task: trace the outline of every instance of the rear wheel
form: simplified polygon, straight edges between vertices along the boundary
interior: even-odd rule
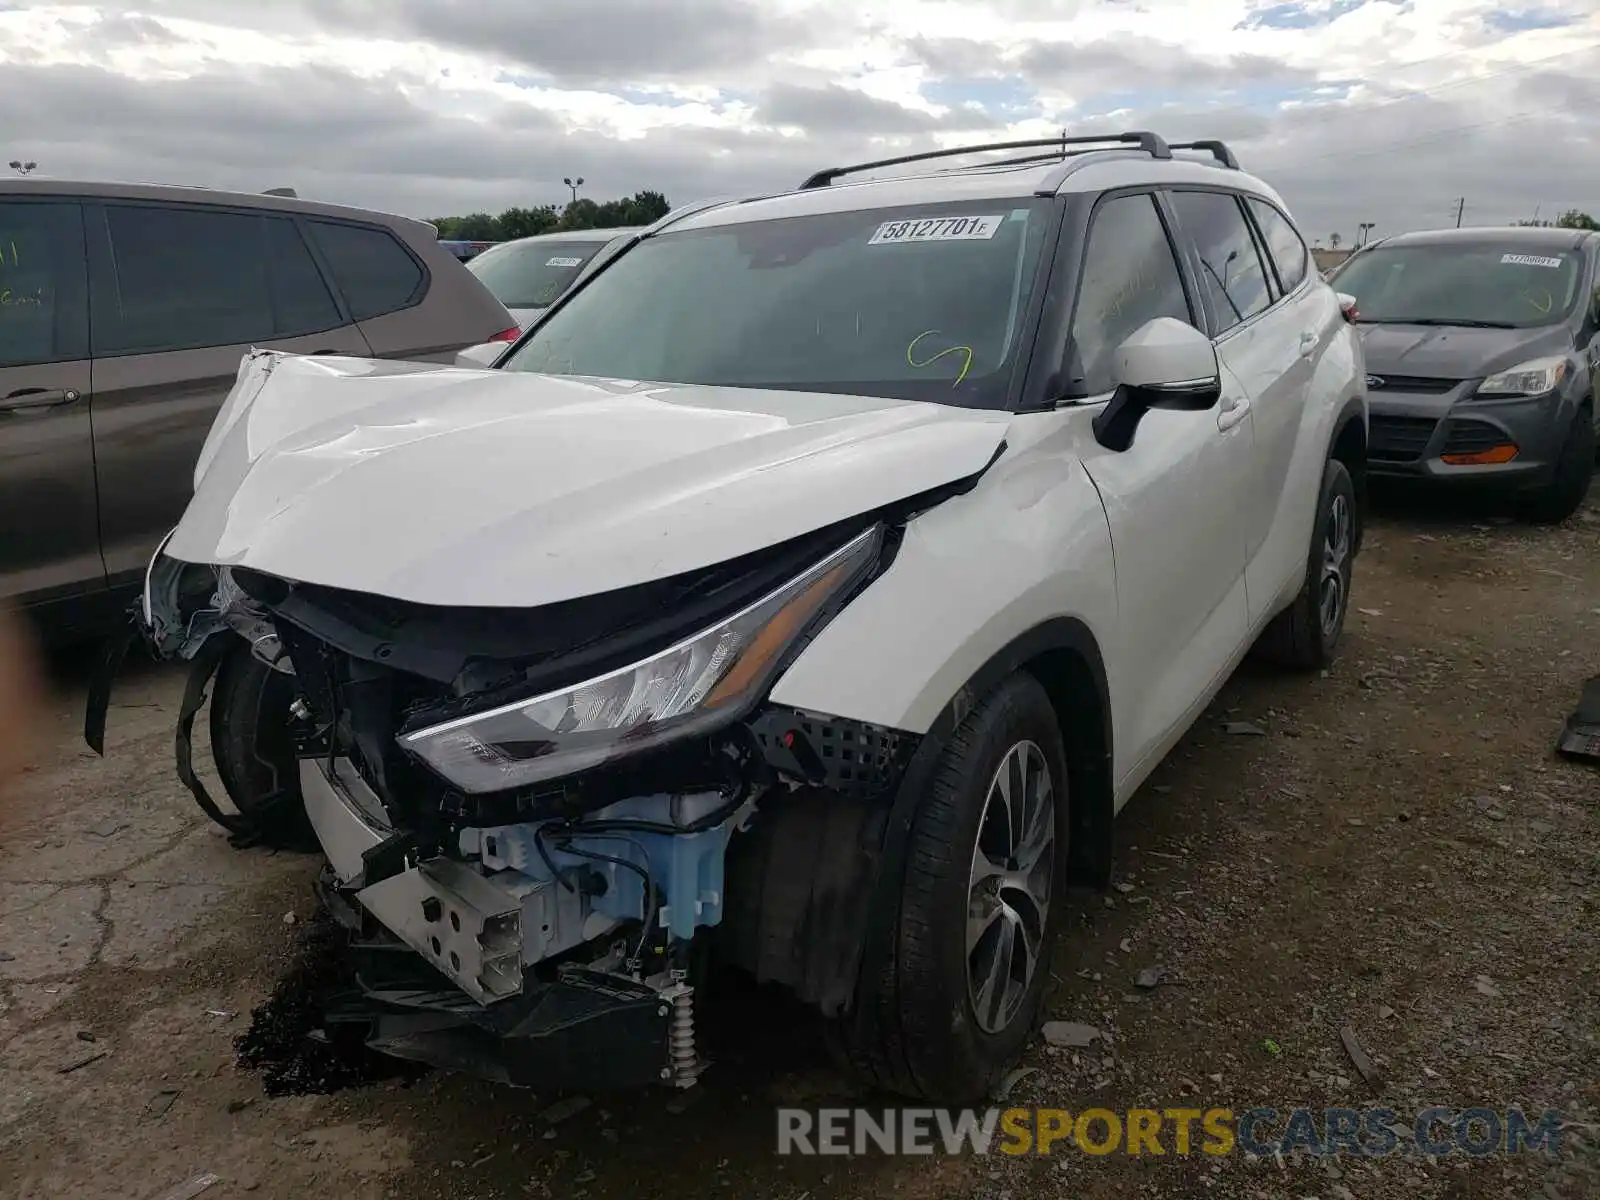
[[[1256,649],[1261,658],[1291,669],[1314,670],[1326,666],[1334,656],[1348,610],[1353,565],[1360,536],[1360,516],[1353,479],[1342,462],[1330,459],[1325,467],[1303,586],[1292,605],[1274,619],[1264,632]]]
[[[1554,524],[1566,519],[1582,505],[1587,496],[1593,478],[1597,449],[1597,441],[1592,410],[1586,407],[1577,413],[1561,449],[1551,480],[1543,487],[1520,498],[1519,510],[1524,519],[1536,523]]]
[[[941,1103],[962,1104],[986,1097],[1024,1046],[1035,1027],[1046,981],[1067,849],[1067,768],[1063,740],[1049,696],[1033,677],[1020,673],[1003,682],[951,736],[929,791],[914,814],[888,961],[876,979],[864,980],[857,997],[861,1012],[841,1017],[830,1032],[848,1068],[878,1087]]]

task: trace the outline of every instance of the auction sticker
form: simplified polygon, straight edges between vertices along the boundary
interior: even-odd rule
[[[567,268],[580,267],[583,261],[581,258],[569,257],[553,257],[547,261],[546,266],[550,267]]]
[[[1535,266],[1558,269],[1563,265],[1563,259],[1555,257],[1539,256],[1523,254],[1504,254],[1500,260],[1501,264]]]
[[[880,225],[869,240],[870,245],[942,241],[991,240],[999,230],[1004,220],[1002,215],[980,215],[937,218],[913,218],[886,222]]]

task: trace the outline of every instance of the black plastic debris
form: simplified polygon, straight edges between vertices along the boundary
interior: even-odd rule
[[[1588,679],[1584,686],[1577,707],[1568,718],[1557,743],[1557,752],[1567,758],[1600,765],[1600,674]]]
[[[329,1023],[325,1019],[330,1000],[351,988],[355,980],[346,949],[346,934],[324,911],[302,925],[294,960],[267,1000],[252,1011],[250,1027],[235,1042],[238,1066],[259,1074],[267,1096],[322,1095],[392,1079],[413,1080],[426,1073],[426,1067],[375,1052],[366,1046],[363,1028]]]

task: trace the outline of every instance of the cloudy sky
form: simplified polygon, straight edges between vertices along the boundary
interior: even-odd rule
[[[792,186],[818,166],[972,141],[1150,127],[1177,139],[1218,135],[1282,192],[1314,240],[1374,220],[1381,232],[1453,223],[1457,198],[1466,196],[1466,223],[1499,223],[1579,206],[1600,215],[1600,28],[1594,0],[1534,0],[1511,8],[1480,0],[903,0],[862,7],[844,0],[134,0],[134,7],[0,2],[0,161],[36,159],[41,176],[174,181],[254,191],[289,184],[308,196],[429,216],[566,200],[563,176],[583,176],[583,193],[601,199],[654,187],[674,201]]]

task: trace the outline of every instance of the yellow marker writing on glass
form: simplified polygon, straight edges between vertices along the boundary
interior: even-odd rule
[[[960,373],[952,386],[959,386],[969,372],[973,361],[973,350],[967,346],[954,346],[938,352],[919,363],[913,356],[916,345],[926,337],[937,334],[939,330],[928,330],[920,334],[908,345],[906,355],[908,365],[919,369],[928,366],[949,354],[958,353],[964,354],[965,358]]]

